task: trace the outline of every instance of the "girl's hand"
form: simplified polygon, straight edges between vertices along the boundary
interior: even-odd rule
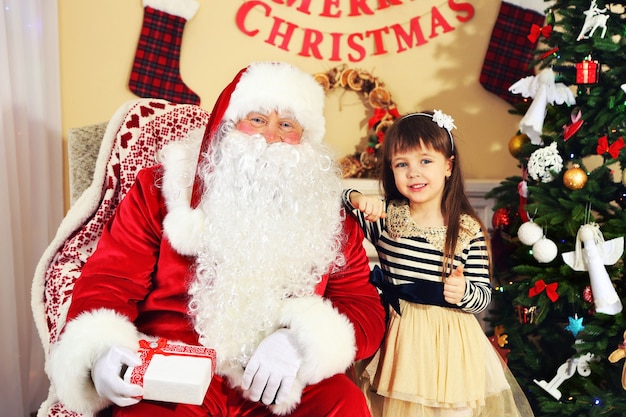
[[[381,218],[385,218],[386,214],[384,210],[384,202],[380,198],[373,196],[366,196],[360,193],[352,192],[350,195],[350,200],[354,208],[355,208],[365,214],[365,219],[371,222],[374,222]]]
[[[465,278],[463,274],[463,266],[458,266],[444,281],[444,290],[443,292],[445,301],[451,304],[457,304],[462,298],[465,292],[466,282]]]

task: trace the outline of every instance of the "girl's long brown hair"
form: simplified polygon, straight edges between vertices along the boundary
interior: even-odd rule
[[[391,160],[396,153],[408,151],[422,146],[429,147],[452,159],[452,170],[450,178],[446,179],[441,205],[441,210],[447,229],[444,251],[442,278],[452,272],[454,256],[460,229],[460,214],[467,214],[474,218],[481,226],[489,251],[489,237],[485,226],[470,203],[465,191],[463,174],[461,169],[460,158],[451,133],[444,128],[440,128],[432,119],[433,112],[424,112],[408,114],[396,120],[386,132],[382,148],[383,161],[382,162],[381,181],[386,202],[407,199],[399,191],[396,186],[391,164]]]

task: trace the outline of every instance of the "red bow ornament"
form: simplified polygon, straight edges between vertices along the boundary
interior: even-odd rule
[[[607,152],[608,152],[614,160],[619,156],[621,149],[625,146],[623,137],[620,137],[614,142],[609,146],[608,143],[608,139],[606,135],[598,138],[597,151],[597,155],[602,155]]]
[[[536,43],[540,36],[547,38],[549,38],[551,34],[553,29],[551,25],[547,25],[542,27],[536,24],[532,24],[530,32],[527,37],[533,44]]]
[[[400,115],[397,108],[393,107],[388,109],[380,108],[375,108],[374,113],[368,121],[368,127],[371,129],[378,123],[384,119],[389,117],[392,121],[400,117]]]
[[[534,287],[530,288],[528,294],[530,298],[536,296],[545,290],[548,297],[552,302],[558,301],[559,296],[557,292],[558,282],[547,284],[545,282],[542,278],[535,283]]]

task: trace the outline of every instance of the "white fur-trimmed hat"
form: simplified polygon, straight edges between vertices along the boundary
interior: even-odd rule
[[[199,153],[189,158],[185,147],[176,148],[176,144],[172,144],[163,162],[165,169],[163,188],[168,210],[164,223],[164,230],[174,248],[181,254],[193,255],[199,246],[200,238],[204,225],[204,215],[198,207],[204,192],[204,186],[200,168],[214,138],[224,120],[238,121],[251,112],[274,111],[287,112],[303,126],[302,141],[306,143],[320,143],[325,133],[325,119],[323,114],[325,95],[323,88],[311,75],[289,64],[280,62],[257,62],[239,71],[232,81],[224,88],[214,105],[202,137]],[[179,183],[179,178],[189,178],[189,174],[194,175],[194,181],[182,190]],[[195,166],[191,166],[196,157],[198,162]]]
[[[303,127],[302,141],[306,143],[321,143],[325,133],[325,119],[323,114],[325,98],[323,87],[309,74],[290,64],[282,62],[256,62],[241,70],[219,96],[211,113],[200,149],[199,159],[203,158],[222,121],[227,120],[237,122],[251,112],[269,111],[289,112]],[[202,194],[202,179],[197,175],[194,184],[191,206],[196,207]]]
[[[251,112],[257,111],[269,111],[289,112],[304,128],[302,141],[317,143],[321,142],[325,133],[325,120],[323,113],[325,96],[322,86],[309,74],[289,64],[273,62],[261,62],[251,64],[242,75],[230,98],[230,102],[223,117],[237,122]]]

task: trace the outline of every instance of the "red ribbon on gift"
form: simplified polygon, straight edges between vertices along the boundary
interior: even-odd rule
[[[162,350],[167,346],[167,339],[163,338],[160,338],[156,341],[150,341],[143,339],[139,340],[140,354],[142,364],[134,369],[130,377],[130,383],[143,386],[143,379],[146,371],[154,355],[158,354],[167,355],[169,354]]]
[[[618,157],[621,150],[625,145],[623,137],[620,137],[614,142],[610,145],[608,145],[608,139],[606,134],[598,139],[597,150],[597,155],[602,155],[607,152],[610,154],[613,159],[615,159]]]
[[[598,82],[599,69],[599,65],[598,61],[592,60],[588,58],[579,63],[576,64],[576,82],[584,84],[592,84]]]
[[[559,296],[557,292],[558,282],[547,284],[545,282],[542,278],[536,282],[534,287],[529,289],[529,293],[528,294],[530,298],[536,296],[545,290],[548,297],[552,302],[558,301]]]
[[[146,349],[146,359],[148,363],[155,354],[169,355],[162,350],[167,346],[167,339],[163,338],[159,338],[156,342],[154,341],[149,341],[142,339],[138,342],[141,349]]]
[[[143,386],[143,379],[147,369],[154,355],[160,354],[165,356],[181,354],[180,355],[195,357],[208,357],[212,359],[213,373],[215,370],[215,350],[209,349],[199,346],[173,344],[168,346],[168,340],[164,338],[160,338],[156,341],[150,341],[143,339],[139,340],[139,345],[140,349],[139,354],[142,361],[142,364],[134,369],[130,377],[130,383]]]
[[[552,32],[553,28],[550,24],[542,27],[536,24],[532,24],[529,35],[527,37],[533,44],[536,43],[540,36],[544,36],[545,38],[549,38]]]
[[[564,132],[563,136],[565,141],[572,137],[580,128],[584,122],[581,118],[581,112],[579,109],[577,113],[572,113],[571,116],[572,123],[568,125],[563,125]]]

